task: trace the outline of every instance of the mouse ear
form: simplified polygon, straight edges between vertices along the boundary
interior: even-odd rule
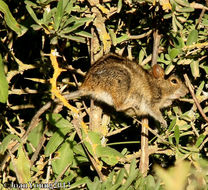
[[[164,78],[165,73],[164,70],[160,65],[156,64],[154,65],[153,65],[152,69],[152,73],[153,77],[157,79],[162,78]]]

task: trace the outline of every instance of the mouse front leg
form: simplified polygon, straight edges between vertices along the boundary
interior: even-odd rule
[[[167,123],[164,119],[160,110],[158,109],[149,109],[148,112],[148,114],[161,123],[162,128],[167,128]]]

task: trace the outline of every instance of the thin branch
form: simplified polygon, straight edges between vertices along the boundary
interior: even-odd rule
[[[141,156],[140,160],[139,167],[140,170],[144,177],[145,175],[146,177],[149,166],[149,153],[148,148],[149,150],[148,145],[148,132],[149,126],[148,128],[145,126],[148,126],[148,118],[144,118],[142,119],[141,136]]]
[[[31,165],[32,167],[37,158],[41,149],[42,148],[44,143],[45,143],[46,138],[45,137],[45,133],[46,129],[43,133],[43,134],[35,151],[32,156],[31,161]]]
[[[56,187],[55,187],[57,183],[61,180],[61,178],[69,168],[71,164],[72,163],[68,164],[60,174],[59,174],[54,183],[54,188],[53,186],[54,190]]]
[[[203,17],[205,12],[205,11],[204,7],[201,12],[200,16],[196,24],[196,27],[194,28],[198,28],[200,23],[201,23]]]
[[[174,148],[174,146],[170,143],[167,141],[156,132],[147,125],[144,125],[144,127],[148,128],[149,131],[163,142],[164,144],[168,145],[172,148]],[[142,123],[138,120],[135,118],[133,118],[135,121],[142,125]]]
[[[161,35],[159,35],[158,30],[159,29],[156,29],[153,34],[154,39],[153,48],[152,61],[151,66],[155,65],[156,64],[157,64],[158,51],[161,37]]]
[[[78,118],[77,118],[73,120],[73,126],[74,126],[77,133],[81,141],[82,146],[85,152],[89,158],[92,164],[92,165],[96,171],[98,175],[102,181],[105,181],[105,177],[102,173],[99,167],[99,166],[96,161],[91,155],[87,149],[85,145],[82,140],[83,139],[82,136],[81,131],[79,127],[79,123]]]
[[[141,39],[145,37],[150,35],[152,32],[152,30],[149,30],[148,32],[138,35],[129,35],[128,41],[129,39],[132,40],[136,40]]]
[[[147,173],[149,165],[149,160],[148,143],[148,128],[149,130],[148,123],[148,118],[143,118],[142,120],[141,137],[141,156],[139,166],[139,168],[142,174],[145,176],[147,175]],[[151,66],[155,65],[157,63],[158,51],[161,37],[158,33],[158,29],[156,28],[153,34],[154,41],[153,48],[152,61]]]
[[[190,123],[190,124],[193,130],[193,131],[198,138],[199,136],[199,134],[195,127],[193,122]]]
[[[107,137],[115,135],[122,132],[122,131],[127,129],[131,126],[127,126],[125,127],[120,128],[122,129],[118,129],[112,132],[110,132],[105,136]]]
[[[49,183],[50,175],[51,166],[52,160],[52,156],[50,153],[49,160],[47,170],[46,179],[46,183]]]
[[[208,123],[208,119],[205,114],[196,96],[195,95],[193,88],[189,79],[187,75],[188,74],[184,74],[185,81],[188,88],[192,96],[197,108],[198,108],[199,111],[202,116],[207,123]]]
[[[201,4],[197,3],[194,2],[190,4],[190,7],[194,8],[194,9],[205,9],[205,10],[208,10],[208,7],[205,6]],[[206,3],[207,4],[207,3]],[[207,5],[208,6],[208,5]]]
[[[208,141],[208,137],[206,137],[206,138],[200,146],[199,149],[200,151],[203,147]]]
[[[156,146],[158,145],[153,145],[155,146],[149,146],[148,151],[149,155],[156,154],[164,154],[170,156],[174,155],[174,151],[170,149],[161,149]],[[130,154],[125,157],[120,159],[119,161],[122,162],[130,162],[134,159],[140,158],[141,156],[141,150],[139,150],[139,151],[132,154]]]
[[[46,104],[38,110],[38,111],[32,119],[30,124],[27,130],[23,136],[22,138],[22,142],[25,143],[30,132],[36,127],[40,120],[40,116],[48,109],[51,107],[52,103],[53,102],[49,102]],[[7,153],[3,159],[1,165],[0,169],[1,168],[3,169],[4,164],[5,164],[9,157],[9,153]],[[18,142],[10,149],[11,153],[14,153],[18,148],[20,143]]]

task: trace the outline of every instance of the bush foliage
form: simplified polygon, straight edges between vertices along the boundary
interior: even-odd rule
[[[207,162],[208,150],[208,120],[206,116],[208,109],[207,101],[208,97],[207,87],[208,71],[207,58],[208,36],[208,1],[168,0],[121,0],[115,1],[105,0],[101,1],[65,0],[44,0],[6,1],[0,0],[1,27],[0,32],[1,39],[0,44],[0,125],[1,129],[0,138],[0,158],[1,162],[0,181],[0,187],[6,189],[30,187],[38,189],[55,186],[61,189],[105,189],[113,190],[137,189],[160,190],[204,189],[208,188]],[[147,175],[141,172],[141,139],[140,124],[133,119],[125,117],[121,114],[113,112],[106,114],[108,108],[103,107],[104,112],[102,116],[99,131],[94,129],[89,130],[91,120],[89,100],[78,99],[67,102],[61,94],[76,90],[81,83],[86,72],[94,61],[110,51],[114,52],[134,60],[146,69],[151,68],[151,63],[155,31],[159,31],[160,39],[157,62],[164,68],[166,76],[174,73],[183,78],[187,75],[186,82],[193,92],[176,102],[171,106],[163,110],[163,114],[168,123],[168,129],[162,130],[157,122],[149,118],[149,125],[153,134],[149,134],[148,146],[145,150],[149,161]]]

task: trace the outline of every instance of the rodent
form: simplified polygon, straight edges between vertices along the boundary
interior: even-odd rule
[[[67,99],[72,99],[84,96],[88,96],[98,101],[100,101],[112,106],[118,111],[124,112],[130,116],[138,116],[149,115],[151,116],[162,124],[162,127],[166,127],[167,124],[162,115],[160,109],[168,106],[172,104],[172,101],[186,95],[188,91],[187,88],[177,76],[171,75],[168,79],[164,79],[164,71],[162,68],[158,68],[158,66],[154,66],[152,71],[148,72],[135,62],[121,56],[115,54],[109,53],[94,63],[87,73],[85,78],[79,90],[72,92],[67,95]],[[156,68],[154,71],[154,67]]]

